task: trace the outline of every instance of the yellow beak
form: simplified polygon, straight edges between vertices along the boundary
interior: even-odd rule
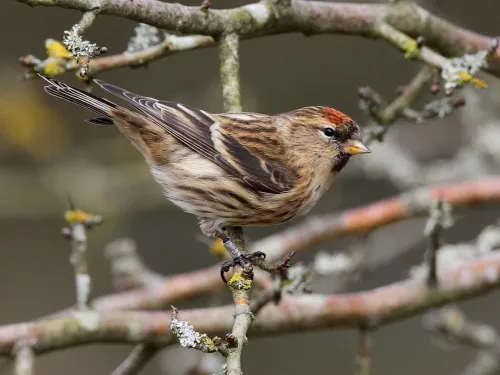
[[[362,154],[367,153],[371,153],[370,149],[366,146],[359,140],[351,140],[353,139],[349,140],[344,144],[344,149],[343,147],[344,152],[350,155]]]

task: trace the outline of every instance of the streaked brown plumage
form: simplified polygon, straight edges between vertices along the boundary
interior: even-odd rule
[[[326,107],[307,107],[274,116],[254,113],[238,113],[210,114],[202,110],[180,104],[137,95],[115,86],[96,80],[97,84],[107,91],[123,99],[136,110],[130,110],[104,99],[48,78],[43,77],[51,84],[44,89],[50,94],[72,102],[98,113],[101,117],[86,121],[101,125],[115,124],[132,142],[145,158],[155,179],[163,188],[166,197],[183,210],[197,216],[202,232],[210,237],[220,236],[225,227],[239,227],[255,225],[269,225],[281,223],[308,212],[329,187],[335,174],[345,166],[351,155],[370,151],[361,143],[359,127],[351,118],[339,111]]]

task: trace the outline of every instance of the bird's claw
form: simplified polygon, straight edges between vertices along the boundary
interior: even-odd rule
[[[250,254],[242,254],[239,256],[223,263],[221,267],[221,278],[227,285],[227,281],[225,277],[225,273],[229,271],[233,267],[237,265],[241,266],[245,272],[252,272],[252,260],[256,258],[266,259],[266,254],[260,251],[255,252]]]

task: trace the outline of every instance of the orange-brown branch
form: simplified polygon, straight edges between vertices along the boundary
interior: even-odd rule
[[[327,241],[350,235],[362,234],[407,218],[427,214],[433,200],[439,198],[450,203],[454,206],[461,207],[474,205],[486,202],[500,201],[500,176],[477,180],[446,184],[422,188],[358,208],[347,210],[338,215],[334,214],[311,218],[282,232],[270,236],[252,244],[251,251],[259,250],[265,252],[271,260],[278,259],[291,250],[304,251]]]
[[[343,236],[361,234],[410,217],[427,214],[428,210],[433,199],[440,198],[449,202],[456,207],[473,205],[487,202],[500,201],[500,177],[493,177],[479,180],[433,186],[406,193],[357,208],[347,210],[342,213],[310,218],[304,222],[282,232],[267,237],[252,244],[251,251],[260,250],[268,254],[268,258],[276,260],[282,258],[289,250],[305,251],[320,244]],[[93,306],[98,310],[135,309],[152,309],[164,307],[181,300],[214,292],[219,287],[223,286],[218,271],[221,265],[215,265],[201,270],[170,276],[162,283],[157,286],[104,296],[96,299]]]

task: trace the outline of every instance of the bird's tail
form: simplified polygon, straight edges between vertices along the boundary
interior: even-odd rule
[[[119,130],[132,141],[132,143],[144,156],[149,161],[161,165],[166,163],[165,143],[164,141],[166,133],[159,126],[142,115],[131,111],[108,100],[79,89],[70,86],[47,77],[40,75],[45,80],[51,84],[44,87],[45,91],[49,94],[76,104],[97,113],[100,117],[89,119],[85,121],[98,125],[116,125]]]
[[[118,108],[118,105],[104,98],[98,97],[90,93],[67,85],[63,83],[39,74],[39,76],[49,83],[51,85],[44,86],[44,90],[49,94],[76,104],[80,106],[95,112],[101,116],[96,118],[88,119],[86,121],[93,124],[100,125],[113,125],[113,120],[109,117],[110,110]]]

